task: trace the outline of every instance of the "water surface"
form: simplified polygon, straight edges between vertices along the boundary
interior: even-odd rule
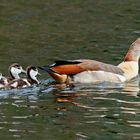
[[[107,63],[118,64],[123,60],[129,46],[140,34],[139,24],[140,22],[140,4],[139,0],[126,0],[128,1],[117,0],[119,1],[111,0],[106,1],[102,0],[63,0],[59,1],[55,0],[27,0],[16,0],[12,1],[8,0],[2,0],[0,4],[0,70],[5,76],[8,72],[7,69],[10,64],[14,62],[20,63],[24,68],[31,64],[37,66],[51,63],[57,59],[75,59],[86,58],[100,60]],[[139,76],[127,83],[123,84],[111,84],[107,83],[84,85],[86,84],[78,85],[74,87],[64,87],[66,85],[48,86],[48,75],[42,72],[42,76],[38,78],[43,83],[36,87],[32,87],[24,89],[6,90],[0,90],[0,139],[4,140],[8,139],[13,140],[28,140],[39,140],[37,139],[51,140],[106,140],[110,139],[115,140],[122,140],[126,139],[131,140],[136,140],[140,139],[140,135],[139,131],[140,125],[140,109]]]

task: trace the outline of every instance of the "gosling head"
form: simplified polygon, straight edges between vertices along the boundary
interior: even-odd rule
[[[39,73],[37,68],[34,66],[28,66],[27,69],[26,68],[28,78],[38,84],[40,82],[38,81],[36,76],[41,74]]]
[[[10,74],[13,79],[19,79],[20,78],[19,75],[21,73],[26,73],[25,69],[24,71],[22,67],[22,66],[17,63],[13,63],[13,64],[9,66],[9,70]]]

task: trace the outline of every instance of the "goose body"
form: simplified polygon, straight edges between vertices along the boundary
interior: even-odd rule
[[[73,81],[76,83],[93,83],[93,82],[95,83],[107,81],[108,82],[113,82],[118,83],[123,82],[127,79],[122,75],[116,74],[110,72],[98,71],[86,71],[82,72],[73,76]]]
[[[23,88],[28,87],[34,84],[39,84],[39,82],[36,77],[39,73],[38,74],[38,69],[36,67],[32,66],[28,66],[26,70],[27,72],[26,71],[27,75],[27,78],[22,78],[16,79],[10,82],[6,85],[6,88],[11,88],[9,89],[14,88]]]
[[[77,60],[71,60],[57,61],[51,65],[50,65],[39,67],[41,69],[48,72],[50,76],[54,78],[55,80],[56,81],[60,83],[72,83],[70,82],[79,83],[87,83],[104,82],[104,81],[117,83],[121,83],[129,80],[137,76],[138,74],[139,68],[138,63],[140,55],[140,38],[138,38],[135,42],[131,44],[129,49],[124,59],[120,64],[116,66],[109,64],[101,62],[94,60],[85,59]]]

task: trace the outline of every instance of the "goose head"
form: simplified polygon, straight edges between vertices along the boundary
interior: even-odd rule
[[[140,55],[140,38],[137,38],[139,39],[135,39],[137,40],[135,41],[131,44],[127,53],[124,59],[124,61],[139,61]]]

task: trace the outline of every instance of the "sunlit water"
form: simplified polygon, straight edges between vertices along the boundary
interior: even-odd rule
[[[11,63],[16,62],[20,63],[24,68],[28,65],[32,64],[36,66],[52,63],[53,60],[60,59],[74,59],[87,58],[99,60],[116,65],[121,62],[129,46],[140,34],[139,24],[140,22],[140,4],[139,0],[134,1],[130,0],[125,1],[119,0],[116,1],[112,0],[104,1],[106,0],[64,0],[60,1],[54,0],[13,0],[3,0],[0,4],[0,72],[6,75],[8,67]],[[68,87],[64,85],[49,85],[48,75],[43,72],[39,79],[41,83],[40,85],[22,89],[4,90],[0,90],[0,139],[5,140],[58,140],[131,140],[140,140],[140,98],[139,87],[140,76],[124,84],[112,84],[108,83],[92,84],[78,84]]]

